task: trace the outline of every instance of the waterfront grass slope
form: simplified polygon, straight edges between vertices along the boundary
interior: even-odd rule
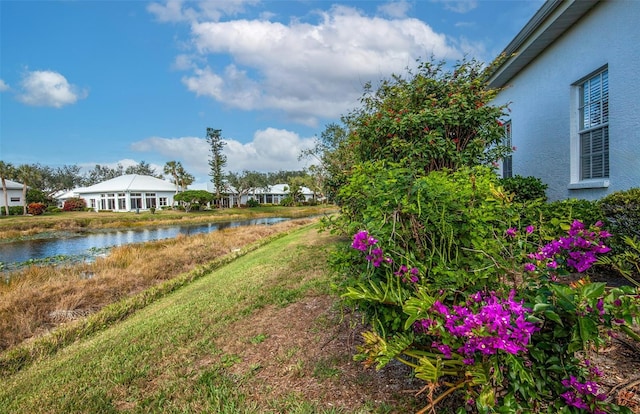
[[[308,295],[328,295],[330,283],[325,251],[334,241],[328,233],[319,233],[317,224],[300,227],[235,260],[195,279],[138,310],[128,318],[80,339],[47,357],[41,359],[13,374],[4,376],[0,383],[0,412],[12,413],[125,412],[209,412],[224,413],[291,412],[285,406],[291,407],[292,401],[270,401],[268,409],[249,399],[238,382],[239,378],[230,374],[228,368],[233,365],[234,356],[224,355],[219,339],[237,322],[251,319],[254,312],[268,305],[285,306]],[[312,401],[296,400],[297,412],[342,412],[336,409],[325,410]]]

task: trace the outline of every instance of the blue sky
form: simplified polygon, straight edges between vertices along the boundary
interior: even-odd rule
[[[296,160],[301,150],[310,146],[326,125],[359,106],[364,84],[402,73],[419,58],[434,57],[454,62],[466,55],[486,62],[497,56],[540,7],[543,0],[288,1],[222,0],[196,2],[182,1],[114,1],[72,0],[62,1],[0,0],[0,159],[15,165],[37,163],[54,167],[72,163],[88,169],[98,164],[113,166],[148,162],[160,172],[167,161],[177,160],[202,183],[208,181],[208,147],[204,139],[207,126],[221,130],[226,143],[227,171],[255,170],[260,171],[296,170],[309,166],[308,162]]]

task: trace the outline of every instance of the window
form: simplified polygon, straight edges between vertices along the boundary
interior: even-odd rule
[[[168,198],[166,197],[159,197],[159,206],[164,207],[164,206],[168,206]]]
[[[609,177],[609,137],[608,74],[609,70],[605,69],[579,83],[579,123],[578,127],[579,139],[579,174],[580,180],[596,179]]]
[[[509,178],[513,176],[512,155],[508,155],[503,159],[502,166],[503,178]],[[505,145],[511,148],[512,146],[512,125],[510,120],[504,123],[504,129],[505,133],[504,137],[504,141]]]
[[[141,209],[142,207],[142,194],[140,193],[131,193],[130,195],[131,209]]]
[[[146,208],[156,208],[156,193],[145,193],[145,198]]]
[[[10,202],[20,202],[20,197],[11,197],[10,200]]]
[[[124,193],[118,193],[118,199],[117,197],[118,203],[118,210],[126,210],[126,194]]]

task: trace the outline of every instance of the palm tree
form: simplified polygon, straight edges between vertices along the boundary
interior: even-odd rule
[[[5,213],[8,217],[9,214],[8,197],[8,192],[6,186],[6,179],[13,177],[15,174],[15,167],[11,163],[7,163],[0,160],[0,179],[2,187],[3,195],[4,199]]]
[[[27,213],[27,202],[26,198],[27,192],[27,188],[29,184],[37,180],[39,176],[39,172],[36,166],[25,164],[18,166],[16,173],[18,178],[23,184],[22,194],[23,196],[23,214],[26,215]]]

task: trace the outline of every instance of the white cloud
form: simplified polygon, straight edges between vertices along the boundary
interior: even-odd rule
[[[418,58],[459,59],[463,54],[445,35],[437,33],[421,20],[411,18],[393,19],[366,16],[356,9],[335,5],[327,12],[318,12],[319,20],[316,24],[294,21],[286,24],[264,20],[235,20],[220,22],[211,21],[191,24],[194,49],[203,56],[225,54],[230,55],[233,63],[222,70],[216,69],[209,65],[201,65],[182,79],[188,89],[200,96],[208,96],[231,107],[247,110],[276,110],[285,113],[288,119],[315,126],[322,117],[337,117],[357,105],[364,83],[387,78],[393,73],[401,73]]]
[[[28,105],[39,106],[48,106],[58,108],[66,105],[75,103],[77,100],[85,98],[89,93],[85,90],[80,90],[75,86],[69,83],[65,77],[59,73],[51,71],[30,71],[25,74],[20,84],[22,90],[18,97],[19,100]]]
[[[205,19],[208,20],[219,21],[222,16],[229,15],[234,15],[243,12],[247,4],[255,4],[259,2],[258,0],[227,0],[223,1],[217,0],[208,0],[197,2],[194,7],[188,7],[186,0],[168,0],[164,4],[158,3],[150,3],[147,7],[147,11],[156,16],[158,21],[163,22],[198,21]]]
[[[392,1],[388,3],[378,6],[378,11],[381,13],[393,18],[401,18],[406,16],[408,11],[411,9],[411,5],[408,1],[404,0],[398,1]]]
[[[437,3],[442,3],[446,9],[454,12],[463,14],[468,12],[478,7],[478,0],[431,0]]]
[[[309,166],[307,161],[298,161],[298,157],[303,149],[310,148],[313,144],[313,138],[301,138],[297,133],[282,129],[269,128],[255,132],[252,142],[242,143],[236,140],[226,138],[223,152],[227,157],[227,164],[225,171],[240,172],[244,170],[258,171],[299,170]],[[204,138],[194,137],[168,138],[156,137],[151,137],[132,144],[132,149],[141,152],[157,153],[167,158],[167,161],[172,160],[180,161],[188,172],[195,175],[199,181],[207,181],[210,168],[208,164],[210,152],[209,146]]]
[[[4,80],[0,79],[0,92],[2,92],[6,91],[10,89],[9,85],[4,82]]]

